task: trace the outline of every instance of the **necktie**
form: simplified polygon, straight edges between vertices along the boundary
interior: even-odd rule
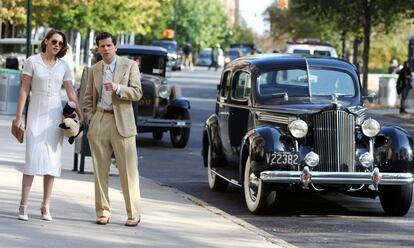
[[[112,82],[113,79],[112,72],[110,69],[110,66],[106,64],[105,64],[104,68],[105,70],[104,75],[105,73],[104,77],[104,81],[103,81],[104,83],[111,82]]]
[[[112,81],[113,79],[113,75],[109,65],[105,64],[104,67],[104,78],[103,83],[113,82]],[[112,92],[110,91],[105,90],[105,86],[104,88],[103,95],[102,95],[104,102],[111,106],[112,102],[112,97],[111,99]]]

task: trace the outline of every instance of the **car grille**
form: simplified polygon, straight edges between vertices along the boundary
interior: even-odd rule
[[[154,84],[150,83],[142,82],[141,88],[142,86],[143,95],[139,102],[138,103],[138,115],[141,116],[151,116],[151,117],[155,115],[155,109],[157,104],[156,100],[156,94]]]
[[[320,171],[337,172],[343,172],[354,171],[355,157],[355,116],[344,111],[339,111],[335,110],[333,111],[328,111],[317,114],[313,116],[313,127],[315,151],[320,157],[320,163],[316,170]]]

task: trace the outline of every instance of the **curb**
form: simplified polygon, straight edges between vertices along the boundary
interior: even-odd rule
[[[160,183],[151,179],[145,178],[146,180],[151,181],[156,184],[169,190],[185,199],[186,199],[203,208],[236,224],[261,237],[266,241],[281,248],[295,248],[297,247],[281,239],[279,239],[265,231],[245,221],[240,218],[233,216],[213,206],[198,198],[183,192],[177,189],[166,184]]]

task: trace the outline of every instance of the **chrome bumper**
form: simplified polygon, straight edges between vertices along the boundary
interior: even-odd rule
[[[412,173],[381,173],[378,168],[375,168],[373,172],[326,172],[310,171],[308,166],[305,166],[303,171],[264,171],[260,173],[260,177],[264,182],[281,183],[302,183],[306,188],[310,183],[319,184],[352,184],[356,185],[363,184],[372,184],[376,189],[379,184],[394,185],[400,185],[409,184],[414,182],[414,178]]]
[[[183,128],[190,128],[191,126],[191,120],[187,120],[169,119],[165,119],[147,118],[137,117],[136,120],[136,125],[139,127],[157,127],[162,128],[160,127],[168,128],[172,128],[176,127]]]

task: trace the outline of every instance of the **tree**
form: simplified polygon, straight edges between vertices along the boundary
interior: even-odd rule
[[[11,28],[11,36],[14,37],[15,35],[15,28],[18,27],[22,28],[25,26],[26,20],[26,12],[24,6],[24,0],[2,0],[1,4],[0,5],[0,26],[4,23],[6,29],[4,30],[6,38],[8,36]],[[1,27],[0,30],[1,31]]]
[[[342,0],[331,1],[327,0],[316,0],[312,1],[304,0],[291,0],[289,8],[295,14],[298,19],[308,18],[321,23],[332,23],[334,30],[337,34],[345,34],[353,37],[356,43],[362,36],[363,44],[363,65],[362,69],[363,75],[363,92],[367,93],[368,72],[370,43],[372,30],[381,31],[387,31],[391,30],[402,20],[413,15],[414,9],[414,1],[394,0],[360,0],[356,1]]]
[[[314,18],[309,18],[306,11],[302,10],[303,7],[308,8],[294,0],[289,3],[289,8],[280,10],[278,2],[274,3],[265,10],[271,25],[271,31],[274,41],[284,43],[289,40],[295,39],[314,38],[324,40],[328,40],[332,43],[336,43],[337,35],[334,31],[334,28],[331,22],[326,22],[313,17]],[[300,11],[297,10],[299,7]]]
[[[227,25],[227,18],[222,5],[218,0],[206,0],[202,1],[194,0],[160,0],[162,6],[161,10],[161,14],[157,16],[152,27],[155,33],[149,34],[145,37],[147,42],[156,39],[162,39],[162,31],[168,28],[173,30],[176,26],[175,34],[175,38],[179,44],[183,44],[189,42],[197,49],[211,46],[211,45],[224,42],[228,32]],[[174,20],[174,14],[176,18]]]

